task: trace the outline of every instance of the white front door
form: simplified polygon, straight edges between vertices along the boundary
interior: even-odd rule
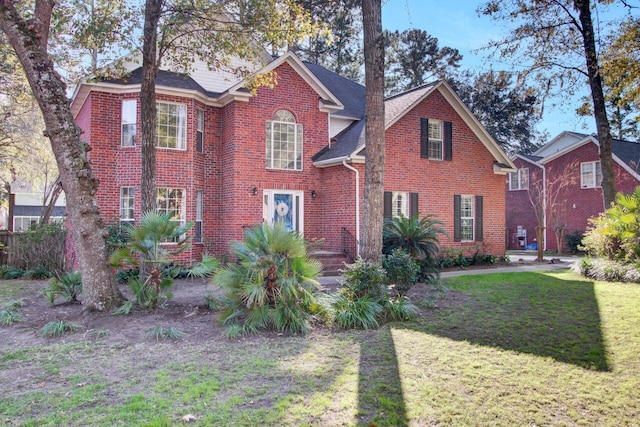
[[[303,234],[303,191],[276,190],[264,190],[263,197],[263,220],[272,225],[279,222],[283,223],[288,230],[297,232]]]

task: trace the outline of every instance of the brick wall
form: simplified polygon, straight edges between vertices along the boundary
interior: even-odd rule
[[[517,237],[517,230],[518,226],[522,226],[526,231],[526,244],[537,243],[535,227],[538,223],[534,210],[529,197],[529,193],[526,189],[513,191],[509,190],[509,179],[507,175],[505,182],[506,198],[506,202],[507,246],[508,249],[524,249],[519,244]],[[530,188],[535,192],[533,184],[542,180],[542,168],[520,158],[516,158],[514,162],[518,169],[529,168],[529,174]]]

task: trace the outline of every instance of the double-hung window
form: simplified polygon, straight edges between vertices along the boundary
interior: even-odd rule
[[[168,215],[172,222],[176,222],[180,225],[185,224],[185,199],[184,201],[185,192],[183,189],[171,188],[157,188],[157,213]]]
[[[121,137],[121,144],[123,147],[128,146],[135,146],[136,126],[136,119],[137,101],[135,100],[123,100],[122,105],[121,124],[122,128]]]
[[[120,187],[120,224],[134,224],[134,217],[135,187]]]
[[[409,196],[408,198],[408,193],[402,192],[392,192],[392,210],[391,217],[395,218],[403,216],[405,217],[409,217],[408,202]]]
[[[509,173],[510,191],[521,190],[525,190],[529,188],[529,168],[522,168],[524,169],[519,169],[515,172]]]
[[[181,104],[177,104],[157,102],[157,147],[182,150],[186,149],[186,106]]]
[[[436,120],[429,120],[429,126],[428,156],[430,159],[441,160],[443,159],[443,122]]]
[[[204,110],[197,110],[197,118],[196,141],[196,148],[198,152],[202,153],[203,151],[204,128]]]
[[[483,241],[483,196],[479,195],[454,195],[454,241],[459,242],[464,242]]]
[[[200,243],[203,241],[202,236],[203,231],[202,227],[203,221],[203,192],[204,191],[200,190],[196,192],[196,210],[195,231],[194,242]]]
[[[292,113],[286,110],[279,110],[274,115],[273,120],[267,121],[266,128],[266,169],[281,169],[302,170],[303,138],[303,125],[295,123],[295,118]]]
[[[469,195],[462,195],[461,198],[460,221],[461,227],[461,241],[474,241],[474,223],[475,219],[474,212],[474,197]]]
[[[595,188],[601,186],[602,178],[601,161],[595,161],[593,162],[585,162],[581,163],[581,188]]]

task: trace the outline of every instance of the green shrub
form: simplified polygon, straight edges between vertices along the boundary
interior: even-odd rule
[[[48,285],[42,292],[46,299],[53,305],[57,297],[61,297],[67,302],[78,302],[78,297],[82,292],[82,278],[80,272],[68,272],[56,278],[51,279]]]
[[[384,286],[386,282],[386,272],[382,266],[378,263],[367,261],[359,257],[354,263],[346,266],[344,270],[341,270],[344,280],[343,285],[345,291],[351,293],[354,299],[361,298],[367,298],[380,299],[385,293]]]
[[[130,301],[125,301],[121,306],[114,310],[112,314],[115,315],[129,315],[131,312],[133,308],[133,303]]]
[[[379,327],[378,319],[384,315],[384,309],[379,300],[368,297],[350,298],[346,295],[340,295],[336,300],[333,306],[334,311],[333,320],[335,325],[343,329],[373,329]]]
[[[10,269],[11,268],[7,265],[0,265],[0,279],[4,279],[6,274],[7,274]]]
[[[24,320],[22,315],[13,309],[9,308],[5,308],[7,309],[0,310],[0,326],[9,326],[16,322],[21,322]]]
[[[618,282],[623,282],[640,283],[640,264],[637,264],[607,259],[585,257],[573,266],[575,272],[586,277],[601,281]]]
[[[39,334],[44,337],[59,337],[69,332],[76,332],[79,327],[79,325],[62,320],[60,321],[52,321],[48,323],[39,330]]]
[[[161,339],[169,339],[174,341],[183,338],[185,334],[181,331],[173,327],[164,328],[164,327],[155,326],[146,331],[146,336],[149,337],[154,338],[159,341]]]
[[[386,317],[390,320],[395,321],[404,321],[413,319],[418,313],[417,307],[405,296],[399,296],[399,297],[386,300],[384,305]]]
[[[25,273],[23,269],[15,267],[9,267],[7,271],[3,274],[3,278],[6,279],[18,279],[23,277]]]
[[[41,267],[36,267],[28,270],[24,273],[24,277],[25,277],[36,280],[49,279],[52,275],[52,274],[48,269],[48,268],[40,266]]]
[[[583,234],[581,231],[577,230],[572,233],[565,235],[565,241],[567,246],[572,254],[575,254],[579,252],[579,248],[582,244]]]
[[[321,264],[307,256],[307,244],[298,233],[287,231],[283,225],[278,223],[274,227],[265,223],[245,230],[244,241],[232,243],[232,251],[238,260],[238,264],[233,264],[219,270],[213,277],[213,283],[224,291],[223,308],[220,314],[221,323],[228,326],[227,335],[231,337],[247,333],[256,333],[261,330],[270,329],[289,334],[304,334],[310,330],[312,319],[325,313],[315,292],[321,288],[317,280]]]
[[[56,272],[64,271],[65,255],[65,244],[67,231],[64,223],[55,222],[34,225],[27,231],[16,233],[15,244],[9,249],[14,255],[18,259],[25,265],[27,269],[34,269],[38,267],[42,267],[49,271]]]
[[[392,286],[395,291],[400,295],[405,295],[418,280],[421,270],[419,266],[404,249],[396,248],[390,254],[382,256],[382,266],[386,272],[386,280],[388,285]]]

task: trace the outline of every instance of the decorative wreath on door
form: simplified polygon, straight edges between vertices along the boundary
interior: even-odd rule
[[[279,216],[285,216],[288,214],[289,210],[289,206],[284,202],[280,202],[276,207],[276,212],[277,212]]]

